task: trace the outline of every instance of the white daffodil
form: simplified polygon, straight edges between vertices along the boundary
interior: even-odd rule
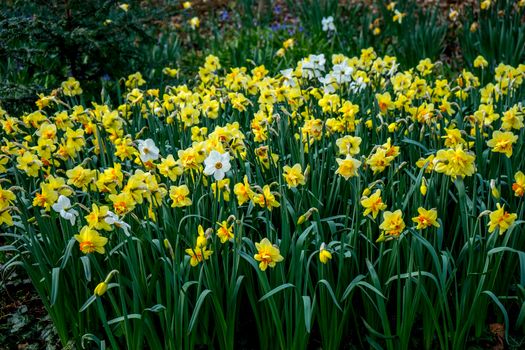
[[[321,77],[323,72],[325,71],[325,66],[326,60],[324,54],[318,55],[310,55],[306,58],[300,61],[302,72],[302,77],[310,80],[312,79]]]
[[[79,214],[77,210],[72,209],[70,199],[64,195],[60,195],[56,203],[52,205],[52,207],[54,211],[59,213],[61,217],[65,219],[70,221],[71,225],[75,225],[76,218]]]
[[[108,211],[107,215],[104,220],[107,224],[123,229],[124,233],[128,236],[130,235],[129,233],[130,225],[122,220],[114,213],[110,211]]]
[[[142,162],[146,163],[145,162],[157,160],[159,157],[159,150],[156,146],[154,141],[151,139],[148,139],[144,140],[137,140],[138,144],[138,148],[140,155],[139,155]]]
[[[295,87],[297,84],[293,76],[294,70],[291,68],[283,70],[280,71],[281,75],[282,73],[283,81],[283,85],[287,87]]]
[[[203,163],[205,164],[204,174],[208,176],[214,175],[215,180],[221,180],[225,177],[225,173],[229,171],[231,167],[230,160],[230,156],[228,152],[221,154],[213,149]]]
[[[326,32],[326,31],[331,32],[336,30],[334,23],[334,19],[333,16],[328,16],[330,17],[323,18],[322,21],[322,30]]]

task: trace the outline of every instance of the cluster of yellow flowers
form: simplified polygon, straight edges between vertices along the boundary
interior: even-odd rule
[[[70,77],[52,96],[39,96],[38,109],[19,118],[0,112],[4,138],[1,145],[0,171],[6,178],[24,176],[38,185],[32,196],[32,205],[39,210],[56,213],[79,229],[76,238],[83,253],[104,253],[109,240],[105,235],[116,229],[131,235],[128,219],[140,205],[147,209],[147,216],[141,220],[157,221],[158,209],[167,204],[181,212],[199,204],[192,193],[196,186],[210,186],[210,198],[222,203],[232,203],[231,190],[237,202],[231,207],[231,217],[206,230],[199,225],[197,237],[185,251],[193,267],[214,254],[209,239],[215,234],[222,244],[235,241],[234,222],[244,209],[270,211],[281,206],[281,198],[286,191],[300,191],[316,181],[306,157],[315,148],[315,157],[336,156],[329,159],[327,171],[343,182],[360,182],[362,177],[377,180],[404,166],[422,170],[421,193],[424,197],[431,177],[441,173],[455,180],[474,175],[479,151],[503,154],[511,159],[522,128],[525,108],[520,102],[508,107],[502,102],[511,98],[525,78],[525,64],[515,68],[501,63],[495,69],[494,81],[482,86],[475,73],[464,70],[452,81],[436,74],[439,66],[426,58],[411,70],[399,71],[395,57],[378,57],[373,49],[364,49],[359,57],[332,56],[330,69],[324,55],[311,55],[273,77],[264,66],[231,68],[225,73],[217,57],[207,56],[194,85],[181,84],[169,86],[163,91],[141,88],[147,84],[140,73],[131,74],[125,82],[124,102],[115,108],[105,104],[71,105],[73,97],[83,93],[79,82]],[[364,216],[374,221],[383,211],[378,241],[395,238],[406,230],[402,209],[393,208],[391,212],[383,201],[380,180],[366,185],[360,201]],[[283,260],[278,247],[264,237],[256,246],[254,257],[263,271]],[[402,154],[400,139],[421,129],[419,138],[411,141],[424,144],[434,149],[415,162],[406,164],[412,157]],[[518,216],[508,212],[498,202],[497,209],[490,214],[489,232],[505,233]],[[439,226],[437,210],[420,207],[412,220],[417,231]],[[12,225],[14,192],[0,188],[0,223]],[[525,190],[525,175],[518,171],[511,186],[515,196],[523,197]],[[327,263],[332,257],[329,244],[318,247],[320,262]],[[174,79],[177,75],[177,69],[167,68],[163,72]],[[475,64],[484,69],[488,63],[481,57]],[[291,158],[289,151],[293,147],[302,157]],[[265,175],[276,169],[280,178]],[[234,183],[233,173],[239,174],[242,181]],[[299,219],[299,224],[308,220],[309,214]],[[291,40],[282,47],[286,49],[294,45]],[[161,140],[156,134],[172,135]],[[150,138],[142,139],[143,133],[149,133]],[[470,103],[475,109],[464,108]]]

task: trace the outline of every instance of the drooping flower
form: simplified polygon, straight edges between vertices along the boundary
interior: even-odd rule
[[[205,168],[203,173],[208,176],[214,175],[215,180],[219,181],[224,179],[225,175],[231,168],[230,160],[230,156],[228,152],[221,154],[213,149],[209,155],[204,161]]]
[[[71,208],[71,202],[69,198],[63,195],[60,195],[57,202],[56,203],[52,205],[52,209],[56,212],[60,214],[60,216],[66,220],[70,221],[71,225],[75,225],[76,217],[80,215],[79,214],[77,210]]]
[[[475,68],[480,68],[484,69],[484,68],[488,67],[488,63],[486,59],[483,56],[479,55],[475,58],[473,64]]]
[[[321,263],[325,264],[330,260],[332,259],[332,255],[331,252],[327,249],[325,244],[324,241],[321,245],[319,253],[319,259]]]
[[[272,245],[270,241],[266,237],[260,242],[255,244],[258,253],[254,255],[254,259],[260,262],[259,267],[262,271],[266,270],[269,265],[273,269],[278,261],[279,262],[284,260],[283,256],[281,255],[278,247]]]
[[[125,222],[121,219],[114,213],[110,211],[109,210],[105,219],[104,219],[106,223],[122,229],[127,236],[131,235],[130,234],[129,231],[131,227],[128,223]]]

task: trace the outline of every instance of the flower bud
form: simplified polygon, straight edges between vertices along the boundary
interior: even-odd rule
[[[498,187],[496,186],[496,182],[493,178],[490,182],[491,193],[493,197],[497,200],[499,200],[501,196]]]
[[[108,285],[106,282],[102,282],[98,284],[94,290],[94,294],[98,297],[102,296],[107,290],[108,289]]]
[[[427,182],[425,178],[422,178],[421,186],[420,187],[420,191],[423,197],[424,196],[425,196],[427,192],[428,187],[427,186]]]
[[[332,255],[331,252],[326,249],[326,246],[324,242],[321,245],[319,253],[319,259],[321,263],[325,264],[329,261],[328,260],[332,259]]]

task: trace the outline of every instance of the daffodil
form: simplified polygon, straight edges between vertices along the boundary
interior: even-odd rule
[[[513,144],[517,142],[518,136],[513,134],[512,132],[503,132],[496,130],[492,135],[492,139],[487,141],[487,145],[491,148],[493,152],[504,153],[509,159],[512,155],[513,151]]]
[[[92,210],[85,218],[88,223],[88,227],[98,230],[102,229],[111,232],[112,228],[105,220],[108,215],[109,211],[109,206],[99,206],[94,203],[92,205]]]
[[[476,169],[474,162],[475,160],[475,155],[468,151],[464,151],[462,145],[458,145],[453,149],[439,150],[433,160],[434,170],[441,173],[444,173],[449,176],[454,177],[461,176],[459,177],[471,176],[475,173]]]
[[[220,223],[216,223],[220,226],[219,227],[216,231],[217,237],[220,239],[221,243],[225,243],[234,237],[233,229],[233,225],[228,226],[228,222],[227,221],[223,221]]]
[[[61,86],[63,91],[64,95],[69,96],[76,96],[82,94],[83,90],[81,89],[80,84],[74,77],[69,77],[66,81],[62,82]]]
[[[393,212],[387,211],[383,212],[383,221],[379,228],[383,231],[385,235],[390,236],[399,236],[405,228],[405,223],[402,216],[404,215],[402,213],[399,209]]]
[[[268,266],[273,268],[277,265],[275,264],[284,260],[283,256],[281,255],[278,247],[271,244],[271,242],[266,238],[258,243],[254,243],[258,252],[254,255],[254,259],[259,262],[259,267],[262,271],[266,270]]]
[[[365,196],[361,199],[360,203],[365,209],[362,216],[366,216],[372,213],[372,217],[375,219],[380,211],[387,209],[387,205],[383,203],[381,196],[381,190],[377,189],[370,197]]]
[[[271,211],[273,208],[281,206],[280,205],[280,204],[277,200],[274,194],[270,189],[270,185],[264,185],[262,193],[256,194],[252,197],[253,202],[257,204],[263,208],[266,208]]]
[[[243,181],[244,182],[235,184],[234,189],[234,194],[236,195],[237,199],[239,205],[242,205],[250,200],[254,195],[254,193],[248,181],[248,177],[246,175],[243,177]]]
[[[504,210],[504,206],[502,206],[497,202],[497,210],[491,212],[489,216],[490,216],[490,220],[488,224],[489,227],[488,232],[491,233],[498,229],[500,236],[513,224],[517,217],[517,214],[508,212]]]
[[[288,166],[284,166],[283,171],[283,176],[289,188],[294,188],[300,185],[304,185],[306,183],[305,181],[305,177],[302,172],[302,169],[300,164],[296,164],[292,167]]]
[[[519,171],[514,175],[515,182],[512,185],[512,189],[514,192],[515,196],[519,197],[523,197],[525,193],[525,175],[523,172]]]
[[[105,250],[104,246],[107,244],[108,240],[107,238],[100,235],[96,230],[92,229],[88,226],[84,226],[81,230],[80,233],[74,236],[77,241],[79,242],[80,246],[80,250],[85,254],[96,252],[100,254],[104,254]]]
[[[192,249],[190,248],[186,249],[185,251],[188,255],[190,258],[190,265],[194,267],[198,265],[201,261],[208,260],[213,253],[214,252],[206,248],[208,247],[203,246],[201,247],[196,247]]]
[[[140,160],[144,163],[157,160],[159,157],[159,150],[156,146],[154,141],[151,139],[148,139],[144,140],[137,140]]]
[[[230,160],[230,156],[228,152],[222,154],[214,150],[210,152],[209,156],[205,159],[204,164],[205,165],[204,172],[205,175],[209,176],[213,175],[215,180],[219,181],[224,179],[225,175],[231,168]]]
[[[189,206],[192,204],[192,200],[188,197],[190,193],[189,189],[187,185],[182,185],[180,186],[171,186],[170,188],[169,195],[172,200],[172,204],[171,207],[182,207]]]
[[[332,259],[332,255],[331,253],[326,247],[325,243],[323,242],[321,245],[319,253],[319,258],[320,262],[324,264],[328,263],[328,261]]]
[[[78,211],[72,208],[70,199],[66,196],[60,195],[57,202],[56,203],[52,205],[52,207],[54,211],[59,213],[62,218],[69,221],[74,227],[76,219],[79,215]]]
[[[336,169],[336,174],[340,175],[347,180],[351,177],[354,177],[358,175],[358,170],[361,165],[361,162],[355,159],[348,155],[345,159],[341,159],[337,158],[336,160],[338,164],[339,165],[337,171]]]
[[[425,229],[431,226],[440,227],[440,225],[437,221],[437,211],[438,210],[434,209],[427,210],[419,206],[418,211],[419,215],[415,217],[412,218],[412,221],[417,224],[416,229],[420,229],[418,230]]]

